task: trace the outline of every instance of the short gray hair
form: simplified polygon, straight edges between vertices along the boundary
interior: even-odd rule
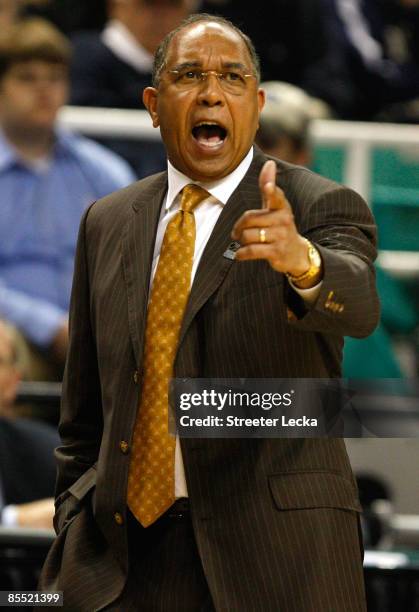
[[[160,80],[161,73],[166,64],[166,60],[170,44],[175,35],[182,30],[192,24],[203,22],[213,22],[228,27],[238,34],[245,44],[250,56],[252,65],[259,84],[261,77],[260,61],[253,43],[250,38],[229,20],[217,15],[213,15],[206,13],[194,14],[182,21],[180,25],[167,34],[160,44],[155,53],[152,74],[152,83],[154,87],[158,87]]]

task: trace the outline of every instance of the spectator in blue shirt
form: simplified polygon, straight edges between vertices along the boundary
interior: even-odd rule
[[[19,331],[27,353],[26,376],[31,379],[58,377],[64,361],[68,338],[67,316],[77,233],[81,215],[89,203],[132,182],[135,178],[126,162],[97,143],[56,129],[56,117],[67,98],[70,49],[66,38],[47,22],[40,19],[31,19],[13,25],[0,37],[0,316],[12,323]]]

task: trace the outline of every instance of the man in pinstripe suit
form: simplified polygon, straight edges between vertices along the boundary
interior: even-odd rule
[[[379,310],[374,281],[375,227],[367,206],[357,194],[301,168],[267,158],[252,144],[265,94],[259,89],[259,66],[251,42],[229,22],[203,14],[186,22],[165,39],[155,57],[154,87],[145,89],[144,100],[155,126],[159,126],[168,152],[168,171],[143,180],[94,204],[83,218],[80,231],[71,308],[71,338],[64,385],[60,430],[63,444],[56,452],[59,464],[55,524],[58,535],[44,568],[40,587],[64,590],[64,609],[72,612],[97,610],[285,612],[358,612],[365,611],[358,495],[342,439],[182,439],[176,446],[174,505],[150,526],[143,528],[127,510],[127,483],[133,432],[142,386],[144,340],[148,297],[167,224],[179,208],[179,194],[189,182],[205,187],[208,196],[195,208],[196,237],[191,290],[178,337],[174,373],[175,377],[339,377],[343,335],[365,336],[375,328]],[[232,238],[241,244],[234,259],[224,256]]]

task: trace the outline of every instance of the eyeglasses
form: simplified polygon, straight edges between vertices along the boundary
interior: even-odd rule
[[[236,94],[242,94],[247,88],[248,78],[257,78],[252,74],[246,74],[237,70],[226,70],[219,72],[213,70],[203,71],[199,69],[194,69],[188,68],[183,70],[167,70],[168,73],[175,76],[174,84],[180,89],[185,90],[189,90],[206,81],[210,74],[214,75],[217,79],[222,89],[228,92]]]

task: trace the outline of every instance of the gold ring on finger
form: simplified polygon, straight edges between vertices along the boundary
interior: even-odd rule
[[[260,230],[259,228],[259,239],[260,243],[265,243],[266,241],[266,233],[265,229],[261,228]]]

